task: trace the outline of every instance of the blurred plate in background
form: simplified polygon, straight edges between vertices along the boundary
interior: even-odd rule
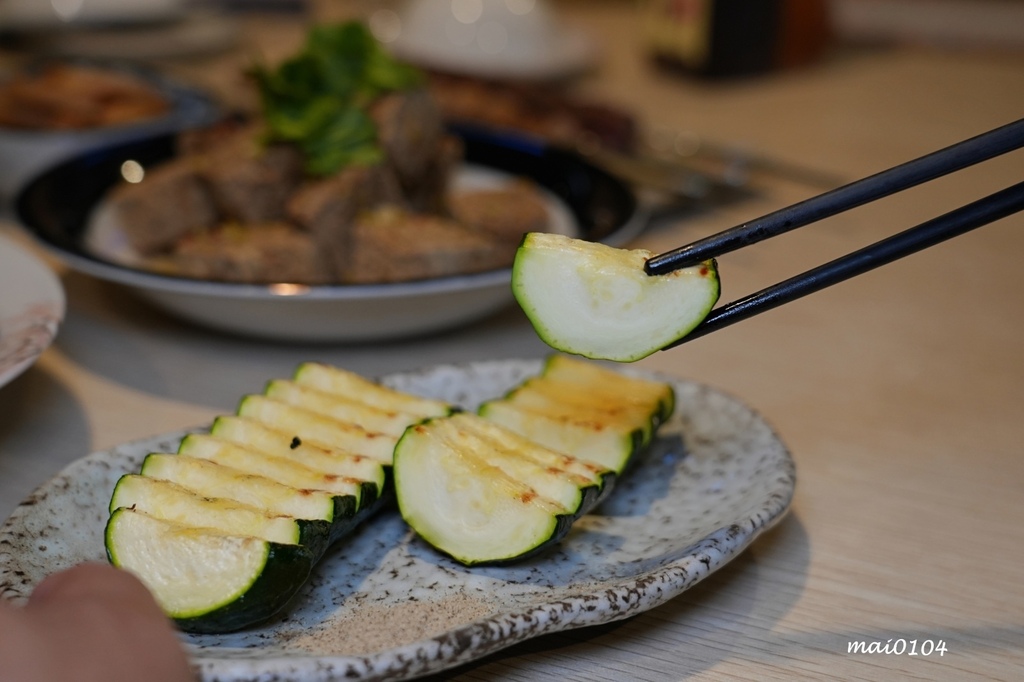
[[[0,126],[0,209],[16,194],[19,189],[35,175],[59,162],[87,151],[158,134],[177,131],[209,124],[219,116],[219,109],[213,100],[204,93],[172,81],[155,72],[122,61],[86,60],[43,60],[25,68],[24,73],[32,73],[52,65],[67,65],[134,77],[154,87],[167,101],[166,111],[156,116],[122,124],[76,129],[55,129]],[[20,72],[0,79],[0,85],[18,76]]]
[[[63,318],[65,306],[64,292],[56,275],[42,262],[29,252],[7,237],[0,236],[0,386],[5,385],[31,366],[52,341]]]

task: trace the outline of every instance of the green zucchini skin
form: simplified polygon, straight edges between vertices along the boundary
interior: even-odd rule
[[[268,568],[257,580],[248,592],[232,602],[210,612],[198,616],[174,618],[175,623],[182,631],[197,634],[219,634],[237,631],[259,625],[282,611],[307,581],[315,561],[311,556],[302,556],[302,548],[285,545],[271,545],[268,550]]]
[[[478,413],[544,445],[605,466],[620,476],[632,467],[638,453],[647,448],[659,428],[675,411],[675,396],[671,384],[628,376],[593,362],[557,353],[547,358],[540,374],[526,379],[499,398],[485,402],[478,408]]]
[[[262,623],[276,614],[294,597],[310,575],[315,559],[307,547],[212,533],[175,523],[153,518],[129,508],[119,507],[110,515],[104,533],[108,560],[114,565],[131,571],[149,586],[169,617],[185,632],[211,634],[231,632]],[[238,578],[239,573],[230,564],[233,548],[241,543],[261,553],[262,559],[257,567],[255,576],[242,576],[251,579],[219,602],[184,607],[171,605],[167,591],[159,589],[163,582],[160,571],[178,568],[166,565],[177,558],[184,563],[195,561],[200,570],[212,565],[203,577],[206,583],[222,579],[229,583]],[[152,561],[133,556],[131,548],[144,534],[147,543],[159,545],[174,545],[169,551],[160,553],[166,560],[156,567]],[[180,552],[180,543],[198,538],[191,548],[200,551]],[[203,562],[208,554],[213,561]]]

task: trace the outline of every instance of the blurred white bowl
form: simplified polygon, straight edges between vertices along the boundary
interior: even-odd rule
[[[593,45],[586,34],[562,23],[548,4],[542,0],[422,0],[405,2],[396,13],[386,9],[376,11],[369,18],[371,30],[396,56],[424,67],[447,72],[498,78],[547,79],[569,76],[584,70],[592,64],[594,56]]]

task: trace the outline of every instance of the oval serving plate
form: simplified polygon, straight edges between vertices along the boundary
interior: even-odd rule
[[[444,670],[539,635],[619,620],[650,609],[685,591],[734,558],[788,511],[795,485],[795,468],[787,449],[763,419],[742,403],[708,387],[685,381],[672,381],[677,397],[676,411],[652,446],[598,511],[579,520],[561,544],[534,558],[509,567],[466,568],[434,552],[413,535],[394,509],[385,510],[329,552],[286,612],[266,626],[229,635],[183,636],[200,679],[207,681],[300,679],[311,681],[408,679]],[[22,601],[45,575],[87,560],[104,560],[103,535],[110,492],[120,474],[137,470],[147,452],[176,448],[182,432],[124,445],[77,460],[22,503],[0,530],[0,596]],[[384,383],[404,391],[440,398],[471,408],[540,371],[541,361],[518,360],[442,366],[384,377]],[[654,376],[629,369],[636,376]]]
[[[510,269],[412,282],[370,285],[298,286],[289,284],[251,285],[188,279],[145,272],[97,255],[87,244],[93,215],[102,207],[103,194],[120,178],[121,163],[130,159],[148,167],[170,157],[174,152],[173,136],[160,136],[133,143],[99,150],[57,166],[28,185],[16,198],[16,214],[21,223],[46,247],[69,266],[86,274],[127,286],[173,314],[206,326],[243,335],[291,341],[362,341],[398,338],[442,330],[481,318],[512,302]],[[554,212],[567,218],[570,231],[581,238],[618,245],[632,238],[645,225],[634,194],[626,184],[572,152],[521,137],[463,128],[456,131],[464,141],[466,165],[534,180],[557,205]]]

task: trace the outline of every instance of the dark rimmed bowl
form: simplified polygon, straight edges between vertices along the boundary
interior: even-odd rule
[[[14,208],[19,221],[44,247],[74,270],[125,286],[173,314],[201,325],[242,335],[289,341],[348,342],[401,338],[455,327],[478,319],[511,303],[510,269],[412,282],[366,285],[301,286],[289,284],[250,285],[180,278],[134,269],[103,258],[85,247],[91,217],[109,189],[121,179],[121,165],[129,159],[148,167],[170,158],[175,152],[174,135],[161,135],[91,151],[53,167],[31,182],[18,194]],[[582,238],[619,246],[635,236],[644,225],[631,187],[574,153],[527,138],[462,127],[454,132],[464,140],[467,166],[530,178],[546,191]]]

